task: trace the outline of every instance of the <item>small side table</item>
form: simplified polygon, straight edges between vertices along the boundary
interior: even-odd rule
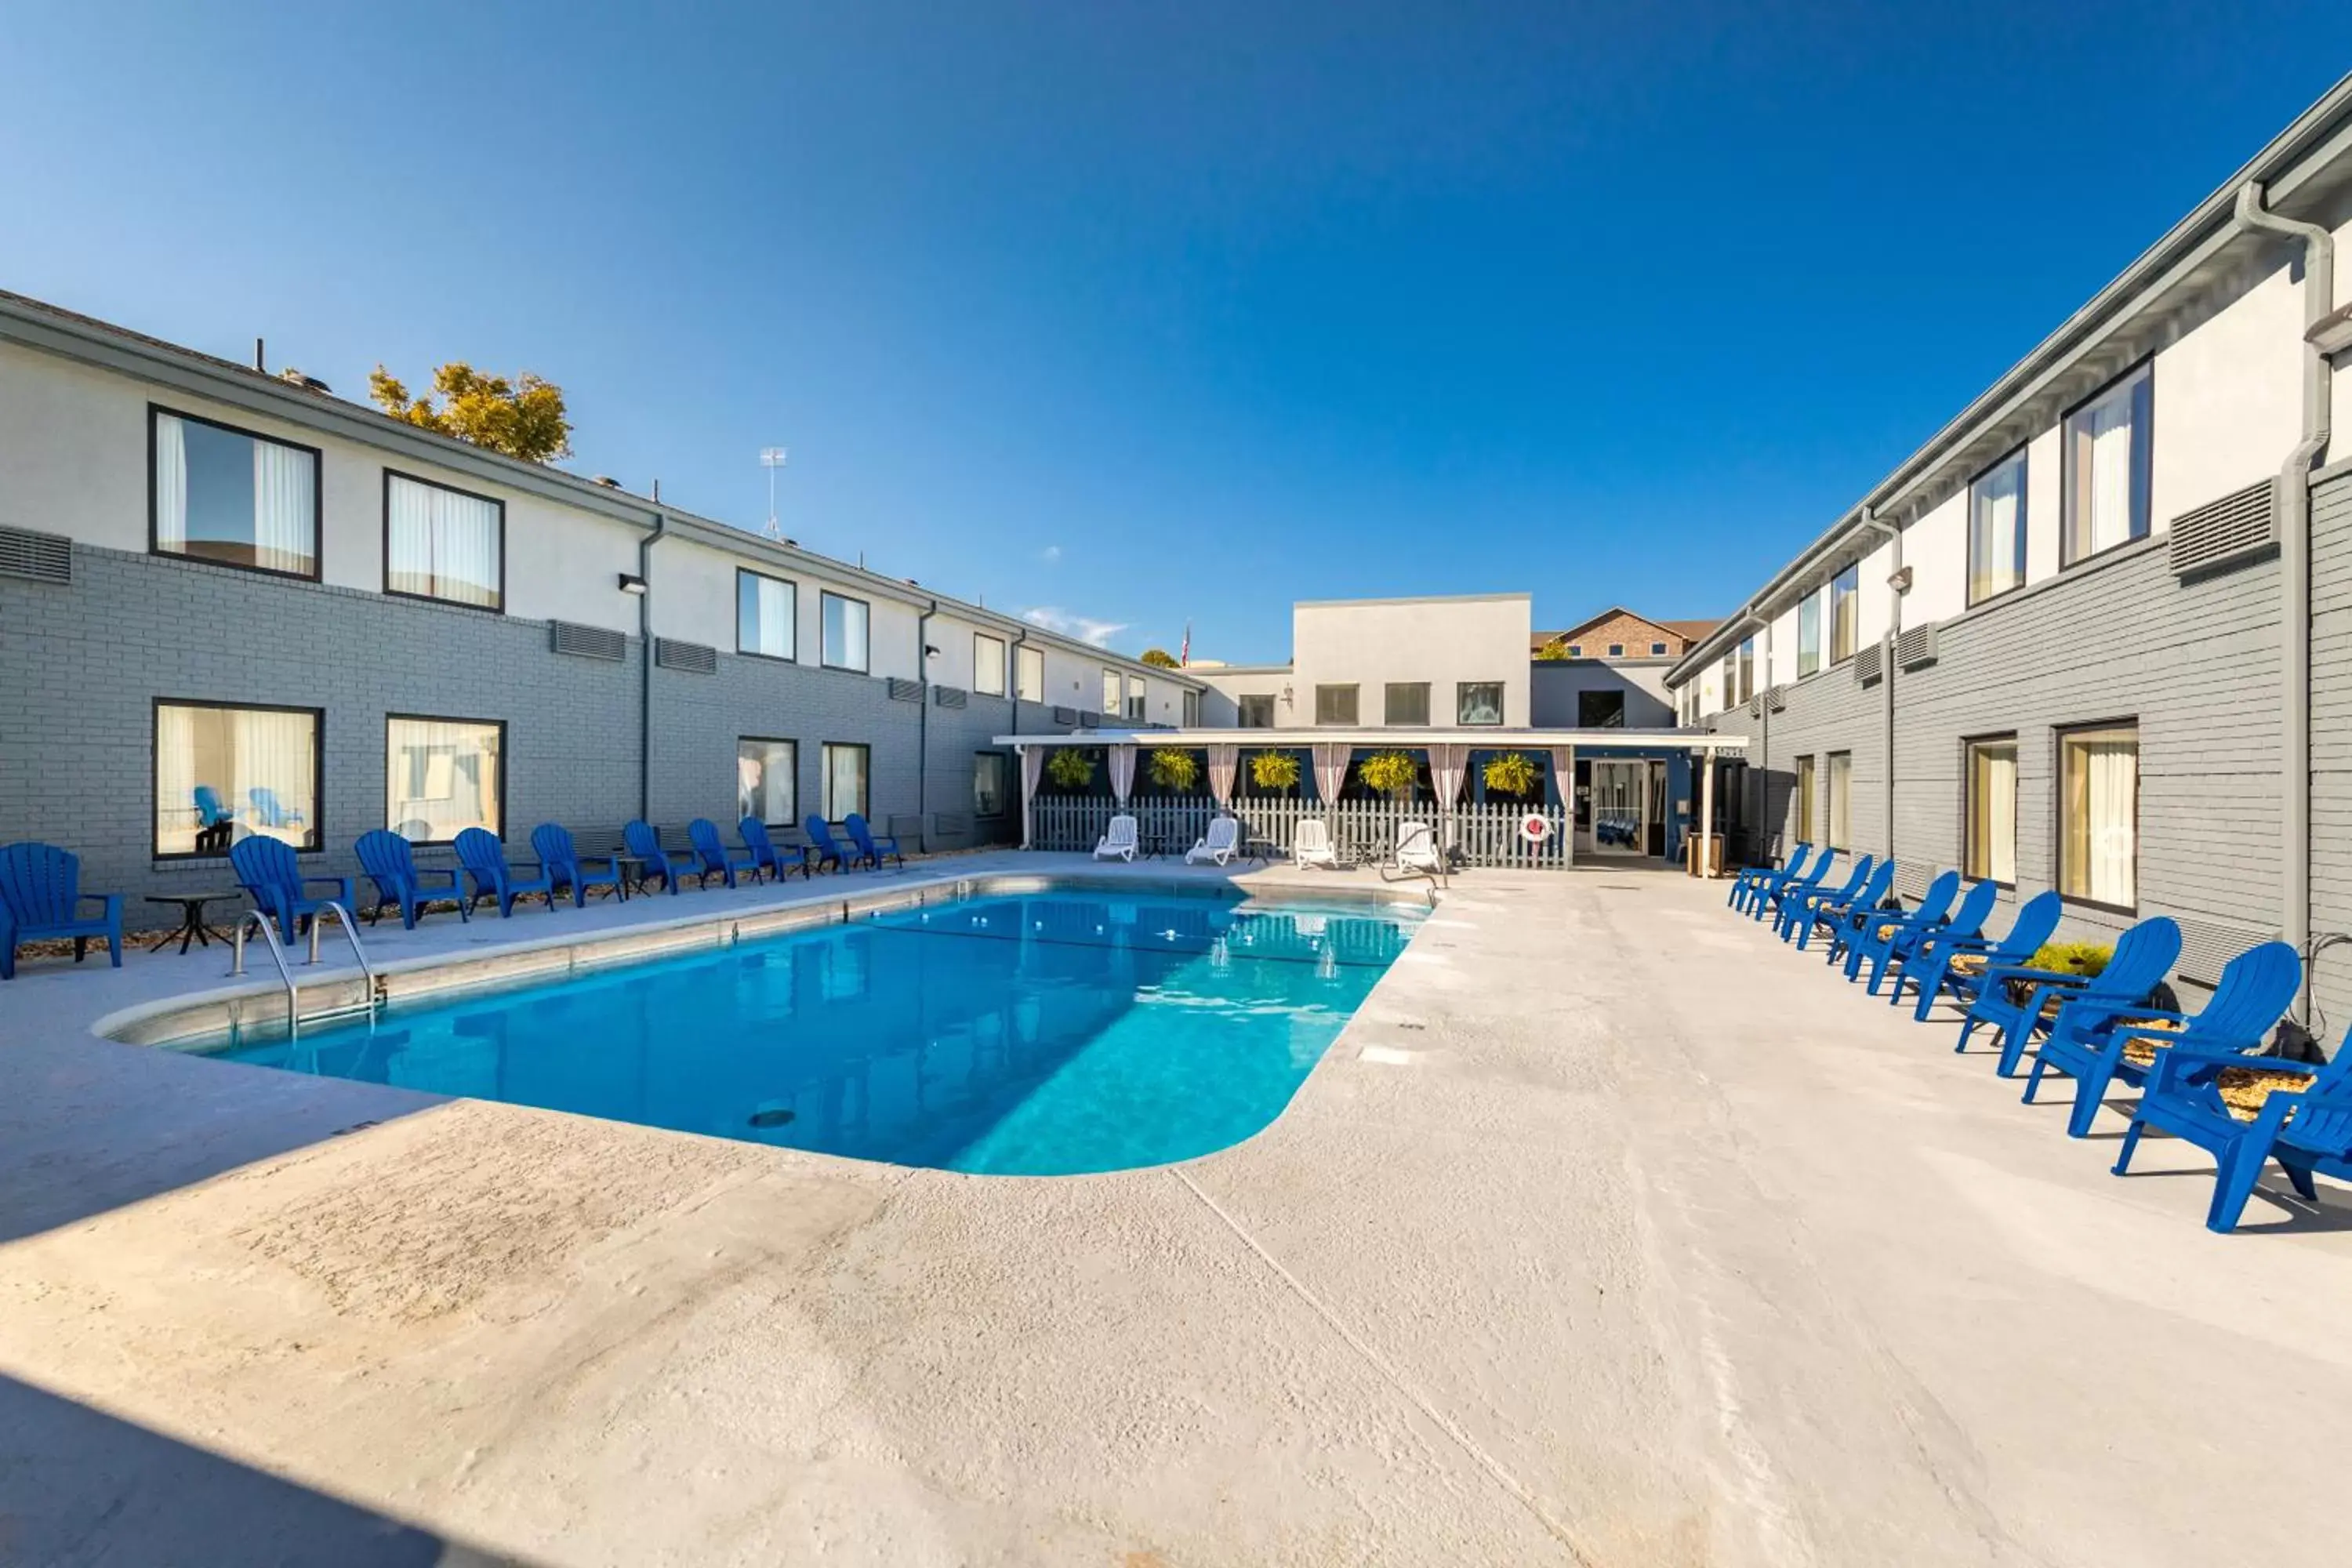
[[[612,853],[609,858],[623,886],[625,896],[631,894],[644,896],[646,892],[646,868],[649,863],[646,858],[629,854],[624,850]]]
[[[143,901],[150,904],[176,905],[182,908],[182,923],[165,931],[149,945],[148,952],[157,952],[175,936],[180,938],[180,952],[185,955],[192,942],[208,946],[213,938],[226,943],[232,939],[205,922],[205,908],[209,902],[236,900],[244,896],[242,892],[206,891],[146,896]]]
[[[1253,837],[1245,839],[1240,858],[1246,861],[1254,861],[1269,867],[1277,857],[1277,847],[1272,839],[1262,837]]]

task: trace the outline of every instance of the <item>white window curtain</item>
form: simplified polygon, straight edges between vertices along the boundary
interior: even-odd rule
[[[160,706],[156,711],[156,801],[155,849],[160,855],[194,853],[201,823],[194,791],[199,783],[195,752],[195,711],[184,707]],[[236,802],[224,795],[221,802],[224,808],[233,807]]]
[[[2070,792],[2076,808],[2070,827],[2071,881],[2077,897],[2126,907],[2136,903],[2136,849],[2137,746],[2137,736],[2100,735],[2069,739],[2073,765],[2080,773]]]
[[[500,602],[502,511],[500,504],[393,475],[387,482],[387,579],[393,590],[486,607],[499,607]]]
[[[752,578],[755,590],[756,615],[752,652],[782,660],[794,658],[795,604],[793,584],[767,577]]]
[[[824,661],[829,666],[865,672],[869,667],[868,607],[865,602],[825,594],[823,597]]]
[[[310,570],[316,521],[314,460],[310,453],[258,439],[252,441],[254,469],[254,546],[257,564],[268,570],[306,574]]]
[[[1016,649],[1016,696],[1019,700],[1042,703],[1045,699],[1045,661],[1043,650],[1024,647]]]
[[[2131,400],[2125,395],[2086,412],[2081,435],[2086,484],[2082,528],[2082,553],[2094,553],[2129,540],[2132,525],[2133,426]]]
[[[2013,745],[1985,745],[1973,748],[1970,786],[1972,794],[1970,831],[1973,840],[1969,875],[2014,885],[2015,879],[2017,756]]]
[[[1969,572],[1969,598],[1971,603],[1997,595],[2021,583],[2021,542],[2020,527],[2024,503],[2025,462],[2021,456],[2005,463],[1978,481],[1972,494]]]
[[[243,807],[247,830],[268,834],[301,847],[315,842],[317,827],[312,793],[316,776],[316,722],[310,714],[236,710],[215,711],[226,728],[232,788],[223,795],[225,804]]]
[[[156,549],[182,554],[187,546],[187,473],[184,422],[170,414],[157,414],[154,417],[154,479]]]
[[[1123,685],[1121,678],[1117,672],[1106,670],[1102,673],[1100,711],[1109,716],[1120,713]]]
[[[982,634],[975,634],[973,644],[974,655],[973,689],[982,695],[1003,696],[1006,690],[1005,645],[1001,639]]]
[[[796,821],[796,748],[788,742],[739,741],[739,816],[752,816],[766,824],[793,825]]]
[[[1850,754],[1832,754],[1829,759],[1829,811],[1828,839],[1831,846],[1840,849],[1851,849],[1851,800],[1852,760]]]

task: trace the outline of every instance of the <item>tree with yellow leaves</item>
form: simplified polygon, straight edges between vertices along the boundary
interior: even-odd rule
[[[483,375],[463,362],[450,362],[435,371],[433,386],[443,401],[437,406],[431,396],[411,398],[405,385],[379,364],[371,374],[369,384],[372,399],[392,417],[520,459],[545,463],[571,456],[570,427],[561,387],[526,372],[511,384],[506,377]]]

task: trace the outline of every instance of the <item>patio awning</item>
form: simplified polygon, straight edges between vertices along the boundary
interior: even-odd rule
[[[1546,730],[1482,727],[1382,728],[1215,729],[1197,727],[1134,730],[1108,728],[1065,732],[1003,734],[993,737],[993,744],[1024,749],[1030,747],[1176,746],[1192,748],[1234,744],[1247,749],[1305,749],[1320,744],[1411,750],[1458,745],[1479,751],[1538,750],[1571,746],[1579,751],[1689,752],[1738,757],[1749,744],[1746,736],[1689,730],[1592,729]]]

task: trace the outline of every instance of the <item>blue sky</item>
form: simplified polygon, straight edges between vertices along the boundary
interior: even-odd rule
[[[750,527],[765,517],[761,446],[785,445],[784,528],[804,543],[1008,610],[1039,610],[1131,652],[1193,630],[1197,655],[1280,658],[1290,598],[1529,589],[1543,626],[1622,602],[1665,617],[1724,612],[2352,66],[2352,5],[2334,4],[1280,5],[1276,5],[569,6],[562,25],[476,7],[68,5],[17,8],[0,62],[0,285],[239,359],[252,342],[353,395],[379,360],[415,385],[444,358],[545,374],[565,386],[576,423],[574,467]]]

